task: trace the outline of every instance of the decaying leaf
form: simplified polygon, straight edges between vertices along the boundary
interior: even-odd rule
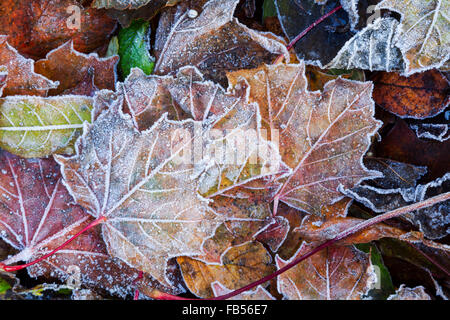
[[[97,89],[114,89],[116,80],[116,65],[119,58],[116,56],[108,58],[101,58],[95,53],[87,55],[76,51],[73,47],[73,42],[69,41],[48,53],[45,59],[37,61],[35,65],[35,71],[54,81],[59,81],[58,89],[50,90],[49,95],[58,95],[76,87],[85,80],[86,75],[91,71],[93,83]]]
[[[418,166],[425,166],[428,171],[426,178],[429,180],[441,177],[450,171],[450,161],[445,161],[450,153],[450,139],[442,142],[430,140],[423,140],[418,138],[405,121],[398,119],[395,123],[393,128],[383,137],[383,143],[377,145],[375,149],[377,156]]]
[[[381,171],[385,177],[375,179],[360,186],[355,187],[349,190],[340,190],[346,195],[362,203],[375,212],[387,212],[409,204],[424,200],[442,193],[448,190],[450,181],[450,172],[442,177],[423,185],[416,183],[419,178],[427,172],[424,168],[382,159],[371,159],[366,162],[368,167]],[[445,201],[432,206],[406,214],[404,217],[419,227],[426,237],[430,239],[439,239],[449,234],[450,230],[449,201]]]
[[[344,194],[362,203],[377,213],[390,211],[409,204],[402,195],[413,189],[417,186],[417,182],[427,171],[426,167],[422,167],[380,158],[367,158],[365,161],[366,166],[370,169],[381,172],[383,176],[364,183],[349,190],[342,190]]]
[[[367,170],[362,163],[362,158],[370,143],[370,138],[380,126],[380,122],[374,119],[374,104],[371,98],[372,85],[369,83],[338,79],[328,82],[322,92],[311,92],[307,90],[307,82],[304,72],[304,64],[297,65],[265,65],[257,69],[234,72],[228,75],[230,83],[234,86],[242,77],[250,84],[250,100],[258,103],[261,109],[262,124],[270,133],[272,141],[279,139],[279,147],[282,159],[294,172],[288,177],[279,179],[282,184],[276,198],[293,207],[309,213],[320,214],[320,206],[337,200],[343,196],[337,189],[340,184],[354,186],[362,180],[377,176],[375,172]]]
[[[440,142],[444,142],[450,138],[450,132],[448,124],[419,123],[417,124],[413,124],[410,126],[412,130],[414,130],[418,138],[423,138],[435,140]]]
[[[408,77],[401,76],[397,73],[379,73],[375,75],[373,79],[375,86],[373,94],[373,98],[378,105],[402,118],[412,118],[421,119],[434,116],[446,109],[450,102],[449,96],[450,92],[448,80],[437,70],[432,70],[412,75]]]
[[[196,184],[191,177],[195,173],[193,163],[185,163],[176,159],[186,145],[193,139],[195,122],[191,120],[180,122],[171,122],[164,116],[147,131],[140,132],[135,129],[129,116],[123,114],[120,108],[111,107],[86,128],[76,149],[76,155],[69,158],[55,157],[61,165],[65,182],[72,196],[96,218],[106,217],[106,221],[102,224],[103,235],[110,254],[123,260],[131,266],[148,273],[162,283],[168,283],[165,273],[167,261],[170,257],[201,254],[201,248],[205,239],[211,236],[222,220],[208,209],[206,200],[200,197],[196,191]],[[176,130],[185,130],[191,134],[191,139],[174,144],[173,135]]]
[[[377,5],[376,9],[386,9],[397,12],[402,15],[399,28],[400,28],[394,40],[396,46],[401,50],[406,64],[405,73],[406,75],[434,68],[438,68],[444,65],[450,57],[450,23],[448,15],[450,11],[450,2],[447,0],[431,0],[427,1],[419,0],[383,0]]]
[[[222,264],[217,265],[209,264],[187,257],[178,257],[177,261],[181,268],[184,279],[190,291],[199,297],[208,298],[214,296],[211,286],[213,282],[218,281],[230,290],[236,290],[273,272],[274,270],[271,256],[264,247],[264,246],[257,242],[250,242],[245,244],[231,248],[226,252],[222,259]]]
[[[0,4],[0,34],[8,35],[10,44],[21,53],[38,58],[44,57],[46,53],[72,39],[76,50],[88,53],[108,42],[108,37],[116,27],[116,22],[107,16],[105,11],[82,7],[77,0],[34,0],[30,1],[14,0],[3,0]]]
[[[377,278],[372,266],[370,259],[370,255],[362,252],[352,247],[337,247],[333,246],[325,249],[307,259],[278,277],[278,291],[287,298],[293,300],[360,300],[373,286]],[[314,248],[314,245],[304,242],[298,251],[289,261],[285,261],[277,256],[276,261],[278,269],[282,267]]]
[[[283,244],[287,237],[290,229],[290,225],[288,220],[282,216],[276,216],[272,224],[269,225],[265,228],[257,235],[256,239],[261,242],[266,244],[270,248],[272,252],[277,252],[281,245]]]
[[[403,284],[402,284],[395,294],[388,297],[388,300],[431,300],[431,298],[425,291],[423,286],[418,286],[414,288],[411,288],[407,287]]]
[[[49,89],[57,88],[59,82],[54,82],[35,72],[34,67],[34,62],[32,59],[28,59],[19,54],[16,49],[9,45],[7,41],[7,36],[0,35],[0,65],[7,69],[6,70],[8,74],[4,88],[4,95],[14,95],[18,94],[31,95],[46,95]]]
[[[0,146],[4,149],[26,158],[39,157],[44,157],[56,153],[72,154],[73,150],[73,146],[77,138],[81,133],[83,126],[83,122],[91,120],[92,98],[81,96],[68,96],[48,97],[49,98],[38,97],[15,96],[0,98]]]
[[[401,53],[399,49],[393,45],[393,38],[398,27],[398,22],[392,18],[382,18],[377,20],[356,34],[348,41],[344,45],[330,63],[325,67],[329,68],[352,69],[361,69],[373,71],[377,70],[388,71],[403,70],[403,61]]]
[[[282,40],[270,33],[263,33],[252,30],[241,24],[233,17],[233,13],[239,0],[212,0],[205,3],[197,17],[189,18],[188,13],[188,3],[182,3],[164,12],[161,16],[156,36],[155,53],[157,62],[155,66],[155,74],[165,74],[176,71],[183,66],[190,65],[196,66],[204,74],[206,79],[214,80],[226,87],[225,71],[256,67],[265,62],[269,63],[282,53],[287,59],[289,55]]]
[[[247,291],[233,297],[228,300],[277,300],[265,289],[259,285],[256,289]],[[223,286],[220,282],[216,281],[211,284],[211,286],[215,297],[222,296],[233,291]]]

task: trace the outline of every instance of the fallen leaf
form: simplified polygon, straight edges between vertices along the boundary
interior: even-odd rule
[[[398,290],[397,289],[396,293],[388,297],[387,300],[431,300],[431,298],[425,291],[423,286],[418,286],[414,288],[412,288],[406,287],[403,283]]]
[[[187,257],[178,257],[177,261],[181,268],[184,279],[190,291],[197,296],[204,298],[209,298],[214,296],[211,286],[213,282],[218,281],[226,287],[232,290],[238,289],[259,279],[272,273],[274,269],[272,262],[272,258],[263,245],[257,242],[250,242],[242,245],[230,248],[225,254],[222,259],[222,264],[217,265],[209,264]]]
[[[56,153],[72,154],[73,150],[73,146],[77,138],[81,133],[84,121],[91,121],[92,99],[88,97],[75,96],[62,96],[45,98],[41,97],[13,96],[4,98],[0,98],[0,145],[3,149],[26,158],[43,157]]]
[[[28,59],[19,54],[16,49],[9,45],[7,41],[7,36],[0,35],[0,66],[5,67],[8,74],[8,76],[4,85],[3,94],[5,95],[41,95],[43,96],[47,94],[48,90],[56,88],[58,86],[58,82],[54,82],[35,72],[35,67],[33,59]]]
[[[432,0],[428,1],[416,0],[383,0],[377,5],[375,9],[386,9],[397,12],[401,15],[400,27],[395,37],[395,45],[401,50],[406,64],[405,73],[407,75],[443,66],[448,60],[450,56],[450,24],[447,14],[450,10],[450,2],[446,0]]]
[[[361,69],[373,71],[377,70],[384,71],[398,71],[404,69],[402,56],[400,50],[392,44],[392,39],[398,27],[398,22],[392,18],[383,18],[376,20],[365,28],[360,31],[349,40],[345,44],[339,51],[330,63],[325,67],[329,68],[352,69]]]
[[[258,103],[261,109],[262,125],[270,131],[271,140],[275,141],[279,137],[279,147],[282,159],[294,172],[286,178],[280,177],[282,185],[275,198],[293,207],[308,213],[320,214],[321,206],[342,198],[342,194],[336,190],[339,185],[356,186],[360,181],[377,176],[375,172],[367,170],[362,163],[362,157],[368,149],[371,137],[382,124],[374,118],[374,104],[371,98],[372,85],[369,83],[338,79],[328,82],[322,92],[308,92],[304,64],[294,65],[266,65],[254,70],[243,70],[228,74],[231,85],[235,85],[239,79],[245,79],[250,84],[250,100]]]
[[[87,126],[77,146],[75,156],[68,158],[58,156],[54,158],[61,164],[65,183],[76,201],[95,217],[106,217],[106,221],[102,224],[103,236],[110,254],[121,259],[134,268],[148,273],[164,285],[170,283],[165,274],[167,259],[178,256],[202,254],[202,245],[206,238],[210,237],[222,220],[208,209],[206,200],[200,197],[196,191],[196,184],[191,177],[194,173],[194,165],[174,159],[191,139],[174,144],[172,136],[176,130],[186,130],[194,137],[195,121],[171,122],[164,116],[148,130],[140,132],[135,129],[129,116],[123,114],[120,108],[112,107],[100,115],[92,124]]]
[[[332,246],[321,251],[282,274],[278,276],[278,290],[286,298],[292,300],[360,300],[373,286],[377,278],[372,266],[370,259],[370,255],[362,252],[352,247],[336,247]],[[278,269],[306,253],[315,247],[313,244],[303,243],[301,247],[298,251],[290,260],[286,261],[282,260],[278,255],[275,259]]]
[[[92,71],[93,83],[99,89],[114,89],[116,80],[116,65],[119,59],[117,56],[108,58],[100,58],[95,52],[87,55],[76,51],[73,47],[73,42],[69,41],[48,53],[45,59],[37,61],[35,65],[35,71],[54,81],[58,81],[59,85],[57,89],[50,90],[49,95],[58,95],[65,91],[75,88],[84,81],[87,74]]]
[[[256,289],[247,291],[233,297],[227,300],[276,300],[269,292],[260,285]],[[227,288],[219,282],[217,280],[211,284],[211,286],[215,297],[218,297],[232,292],[233,291]]]
[[[420,124],[410,124],[411,129],[415,131],[417,137],[420,138],[436,140],[436,141],[443,142],[450,138],[450,132],[448,124],[418,123]]]
[[[345,195],[352,198],[368,207],[375,212],[379,213],[393,210],[409,204],[405,198],[408,191],[415,188],[419,179],[425,175],[427,171],[426,167],[422,167],[380,158],[366,158],[365,163],[369,169],[381,172],[383,176],[366,182],[348,190],[341,190]]]
[[[108,42],[108,37],[116,27],[116,22],[107,16],[104,11],[88,8],[84,8],[75,0],[34,0],[30,1],[12,0],[5,0],[0,3],[0,34],[9,35],[8,42],[21,53],[38,58],[44,57],[46,53],[72,39],[76,50],[86,53],[94,50]],[[78,11],[80,15],[78,21]]]
[[[212,0],[205,3],[197,18],[188,18],[188,4],[181,4],[164,12],[161,17],[156,35],[155,48],[156,63],[154,73],[160,75],[175,72],[180,68],[187,65],[195,66],[204,74],[206,79],[216,81],[226,88],[226,81],[225,72],[227,71],[258,67],[262,62],[270,62],[282,53],[287,59],[289,55],[282,40],[270,33],[261,33],[248,28],[240,23],[233,17],[233,13],[239,0]]]
[[[384,135],[382,143],[375,145],[374,151],[377,156],[384,158],[411,164],[418,166],[424,166],[428,168],[428,173],[424,179],[430,180],[442,177],[445,173],[450,172],[450,162],[446,160],[450,151],[450,140],[442,142],[430,140],[423,140],[418,138],[405,121],[398,119],[394,124],[393,128]]]
[[[373,98],[378,105],[400,117],[421,119],[434,116],[447,108],[450,102],[449,95],[450,92],[448,80],[437,70],[431,70],[425,72],[412,75],[408,77],[403,77],[396,73],[378,73],[373,78],[374,86]]]

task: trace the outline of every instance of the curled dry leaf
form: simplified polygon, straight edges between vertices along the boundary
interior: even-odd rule
[[[392,18],[380,18],[360,31],[349,40],[344,45],[330,63],[326,66],[327,68],[350,69],[360,69],[374,71],[376,70],[385,71],[404,70],[403,61],[401,53],[399,49],[393,45],[393,37],[398,27],[398,22]]]
[[[86,75],[92,73],[93,83],[97,89],[114,89],[117,78],[116,73],[116,67],[119,57],[115,56],[108,58],[101,58],[95,53],[87,55],[76,51],[73,47],[73,42],[69,41],[48,53],[45,59],[40,60],[36,62],[35,67],[36,72],[43,75],[49,79],[60,82],[58,88],[50,91],[49,95],[57,95],[63,93],[68,90],[76,88],[85,81]]]
[[[337,189],[339,185],[353,186],[365,179],[375,177],[377,173],[366,169],[361,160],[370,145],[370,138],[382,124],[374,118],[374,104],[371,98],[372,87],[371,83],[338,79],[328,82],[322,92],[311,92],[307,90],[307,82],[304,71],[305,67],[303,63],[298,65],[266,65],[254,70],[244,70],[231,73],[227,76],[233,86],[242,78],[249,82],[250,88],[250,100],[257,102],[260,106],[263,126],[269,130],[272,142],[279,138],[279,147],[282,159],[294,172],[289,176],[277,179],[282,185],[275,198],[293,207],[309,213],[320,214],[321,205],[334,202],[343,196]]]
[[[425,292],[425,288],[422,286],[418,286],[414,288],[405,287],[407,286],[403,284],[402,284],[398,290],[397,289],[396,293],[388,297],[387,300],[431,300],[431,297]]]
[[[447,108],[450,102],[449,96],[450,92],[448,80],[437,70],[430,70],[425,72],[412,75],[408,77],[403,77],[396,73],[386,73],[384,72],[376,74],[373,79],[375,86],[373,96],[376,103],[385,109],[403,118],[412,118],[421,119],[434,116]]]
[[[377,5],[376,9],[386,9],[397,12],[401,15],[401,19],[399,29],[394,40],[397,47],[401,50],[406,64],[405,73],[406,75],[434,68],[438,68],[444,65],[450,57],[450,23],[448,15],[450,11],[450,2],[447,0],[432,0],[428,1],[418,0],[383,0]]]
[[[360,300],[373,286],[377,278],[372,266],[370,259],[370,255],[362,252],[353,247],[337,246],[331,246],[319,252],[282,274],[278,276],[278,290],[286,298],[292,300]],[[289,261],[284,261],[276,255],[276,261],[278,269],[306,253],[315,247],[316,245],[304,242],[298,251]]]
[[[411,129],[415,131],[417,137],[420,138],[430,139],[438,141],[443,142],[450,139],[450,135],[449,124],[444,124],[424,123],[419,123],[410,125]]]
[[[90,8],[84,8],[75,0],[34,0],[30,1],[14,0],[5,0],[0,3],[0,34],[8,35],[10,44],[21,53],[38,58],[44,57],[46,53],[72,39],[76,50],[83,52],[90,52],[108,42],[108,37],[116,27],[116,22],[107,16],[104,11]],[[78,11],[80,15],[79,21],[76,15]]]
[[[101,114],[92,125],[87,126],[76,148],[77,154],[71,158],[55,157],[61,165],[65,183],[73,197],[96,218],[106,217],[106,221],[102,224],[103,236],[110,254],[123,260],[131,266],[148,273],[165,285],[169,282],[165,275],[167,261],[170,257],[201,254],[202,245],[205,239],[211,236],[222,220],[208,209],[206,200],[200,197],[196,191],[196,184],[191,177],[195,172],[193,163],[185,163],[176,159],[190,139],[174,144],[173,135],[176,130],[186,130],[193,137],[196,123],[191,120],[180,122],[171,122],[164,116],[149,129],[142,132],[136,130],[129,116],[123,114],[119,108],[113,106]]]
[[[208,264],[189,257],[180,257],[176,259],[180,267],[186,284],[190,291],[196,295],[203,298],[209,298],[214,296],[211,286],[213,282],[218,281],[230,290],[236,290],[259,279],[272,273],[274,269],[271,257],[263,245],[257,242],[248,242],[248,243],[230,248],[223,256],[221,264]]]
[[[183,3],[166,11],[162,14],[156,36],[155,53],[157,62],[155,66],[155,74],[165,74],[176,71],[183,66],[190,65],[195,66],[203,72],[206,78],[220,83],[226,88],[225,71],[256,67],[265,62],[269,63],[281,54],[290,57],[282,40],[270,33],[261,33],[248,28],[240,23],[233,17],[233,13],[239,0],[212,0],[206,2],[196,18],[189,18],[187,13],[189,8],[187,3]]]
[[[4,88],[4,95],[46,95],[49,89],[53,89],[58,86],[58,82],[52,81],[41,75],[36,73],[34,69],[34,62],[32,59],[28,59],[19,54],[16,49],[9,45],[7,41],[7,36],[0,35],[0,66],[5,67],[8,74]]]
[[[348,190],[340,190],[346,195],[362,203],[375,212],[385,212],[393,210],[409,204],[421,201],[445,192],[450,186],[450,173],[446,174],[442,177],[423,185],[417,185],[417,180],[426,173],[426,169],[422,167],[416,167],[411,165],[384,159],[368,159],[366,163],[368,167],[379,171],[383,173],[384,177],[375,179],[374,180]],[[449,232],[449,223],[450,201],[445,201],[424,209],[408,213],[404,217],[415,225],[419,227],[426,237],[432,239],[438,239],[446,236]]]
[[[256,289],[247,291],[233,297],[228,300],[276,300],[269,292],[260,285]],[[232,292],[233,291],[227,288],[219,282],[217,280],[211,284],[211,286],[215,297],[218,297]]]
[[[11,96],[12,97],[0,98],[0,146],[4,149],[26,158],[43,157],[56,153],[72,154],[73,150],[73,146],[77,138],[81,133],[84,121],[91,121],[92,98],[81,96],[62,96],[45,98],[41,97]]]

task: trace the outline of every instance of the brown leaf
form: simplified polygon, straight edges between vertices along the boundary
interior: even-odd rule
[[[414,118],[421,119],[431,117],[443,111],[450,103],[449,95],[450,93],[449,84],[446,78],[438,70],[432,70],[412,75],[408,77],[401,76],[395,73],[380,72],[373,79],[375,86],[373,96],[376,103],[385,109],[401,117]]]
[[[271,274],[274,270],[271,257],[262,244],[256,242],[251,242],[232,248],[226,252],[222,259],[222,264],[217,265],[209,264],[187,257],[179,257],[177,260],[181,268],[185,282],[191,292],[200,297],[209,298],[214,296],[211,286],[213,282],[218,281],[230,290],[236,290],[267,275]]]
[[[76,0],[33,0],[29,1],[13,0],[3,0],[0,4],[0,34],[7,34],[11,45],[21,53],[38,58],[44,57],[46,53],[72,39],[76,50],[83,52],[90,52],[108,42],[108,37],[116,27],[116,22],[107,16],[104,11],[81,7]],[[80,26],[77,25],[77,12],[80,12]]]
[[[262,124],[269,130],[272,142],[279,138],[279,146],[282,159],[294,172],[289,177],[280,179],[282,185],[275,198],[295,208],[309,213],[320,214],[321,206],[343,197],[337,190],[338,185],[349,186],[357,185],[362,180],[376,176],[376,173],[367,170],[362,163],[362,157],[368,149],[371,137],[382,123],[374,119],[374,104],[371,98],[372,85],[369,83],[338,79],[328,82],[322,92],[311,92],[307,90],[307,81],[305,77],[305,67],[303,63],[296,65],[266,65],[254,70],[242,70],[228,74],[230,84],[235,85],[242,77],[250,84],[250,100],[258,103],[261,109]]]
[[[108,58],[101,58],[95,53],[87,55],[76,51],[73,47],[73,42],[69,41],[48,53],[45,59],[40,60],[35,63],[35,71],[54,81],[59,81],[58,89],[50,90],[49,95],[57,95],[76,88],[85,81],[87,76],[92,72],[93,84],[99,89],[114,89],[116,80],[116,67],[119,57],[115,56]]]
[[[6,66],[0,66],[0,97],[1,97],[3,93],[3,89],[5,88],[7,80],[8,71]]]
[[[285,272],[278,277],[278,291],[284,295],[286,299],[295,300],[359,300],[371,289],[377,278],[370,261],[370,256],[351,247],[341,247],[331,246],[319,252]],[[288,261],[284,261],[276,255],[276,261],[278,269],[306,253],[316,246],[304,242],[298,252]]]
[[[289,55],[282,40],[270,33],[263,33],[252,30],[241,24],[233,17],[233,13],[239,0],[212,0],[205,3],[198,13],[198,17],[190,19],[187,13],[190,6],[186,3],[182,3],[176,7],[170,8],[162,14],[156,36],[155,53],[157,60],[155,67],[155,74],[165,74],[176,71],[183,66],[190,65],[195,66],[203,72],[206,78],[217,82],[226,88],[226,81],[225,72],[245,68],[254,68],[265,62],[271,62],[280,54],[284,54],[288,59]]]
[[[276,216],[273,223],[269,225],[259,233],[256,237],[257,240],[268,245],[272,252],[277,252],[281,245],[283,244],[287,237],[290,229],[290,225],[288,220],[282,216]]]
[[[53,89],[57,87],[58,83],[52,81],[41,75],[36,73],[34,69],[34,61],[30,59],[27,59],[18,53],[16,49],[9,45],[7,41],[7,36],[0,35],[0,66],[6,67],[8,75],[4,86],[3,95],[40,95],[45,96],[49,89]]]

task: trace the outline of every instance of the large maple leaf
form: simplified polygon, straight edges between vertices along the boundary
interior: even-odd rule
[[[271,134],[271,140],[276,141],[279,137],[279,148],[283,161],[294,170],[290,177],[278,179],[283,184],[275,198],[291,206],[309,213],[320,214],[321,205],[337,201],[342,195],[337,189],[338,185],[354,186],[364,179],[376,176],[377,173],[366,169],[361,160],[370,145],[370,138],[382,124],[374,118],[374,103],[371,98],[372,84],[367,82],[358,82],[339,78],[326,84],[323,91],[310,92],[307,88],[307,82],[304,72],[304,63],[296,65],[265,65],[255,70],[242,70],[228,74],[229,80],[233,86],[243,77],[250,85],[250,100],[258,102],[261,109],[262,122]]]
[[[169,282],[164,275],[168,258],[176,256],[201,254],[203,241],[212,234],[222,220],[207,207],[207,201],[197,193],[197,185],[192,177],[195,173],[194,165],[175,160],[194,136],[196,121],[171,122],[164,116],[149,129],[142,132],[136,130],[130,117],[123,114],[120,108],[112,107],[100,115],[92,125],[88,125],[77,146],[77,154],[69,158],[58,156],[54,158],[61,164],[65,183],[73,197],[95,217],[106,217],[106,221],[102,224],[104,239],[112,256],[119,257],[131,266],[148,273],[164,284]],[[172,135],[177,130],[185,130],[191,134],[190,140],[178,143],[173,147]]]
[[[444,65],[450,57],[450,24],[448,13],[450,10],[450,2],[447,0],[432,0],[428,1],[418,0],[384,0],[377,5],[376,9],[386,9],[397,12],[402,15],[399,31],[396,36],[395,44],[401,51],[404,57],[406,64],[406,75],[434,68],[438,68]]]

